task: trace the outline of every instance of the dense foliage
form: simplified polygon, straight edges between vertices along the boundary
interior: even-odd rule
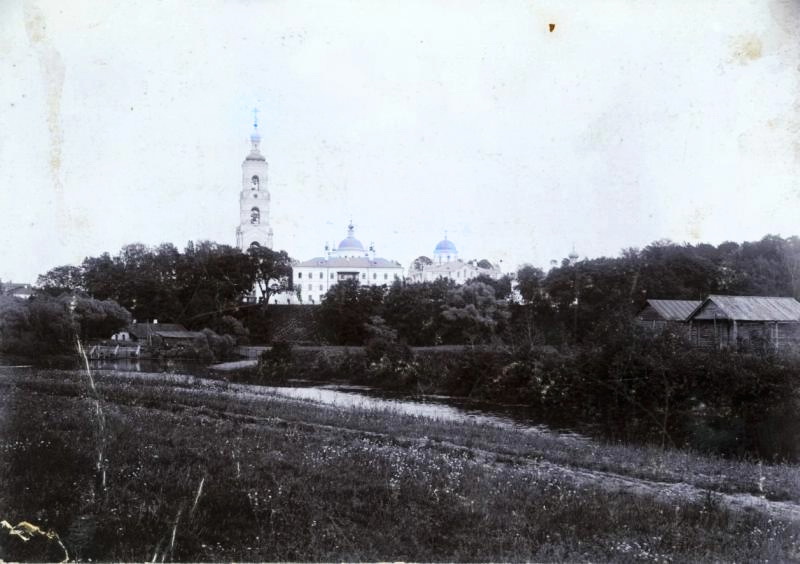
[[[128,312],[113,301],[82,297],[73,299],[67,294],[57,298],[43,294],[30,299],[24,300],[8,296],[0,296],[0,352],[37,356],[62,353],[73,349],[75,336],[79,336],[83,339],[104,339],[130,323],[131,318]]]
[[[171,243],[152,248],[137,243],[124,246],[115,257],[105,253],[97,257],[87,257],[80,267],[68,266],[56,267],[39,277],[38,285],[47,295],[58,296],[65,293],[84,293],[100,300],[113,300],[129,311],[138,319],[158,319],[164,322],[179,322],[190,328],[199,328],[218,323],[220,318],[239,309],[245,296],[258,286],[266,304],[274,293],[289,289],[291,278],[291,261],[285,251],[276,251],[255,245],[245,253],[230,246],[205,241],[196,243],[190,242],[182,253]]]
[[[557,344],[597,339],[601,341],[609,326],[629,317],[643,307],[647,298],[700,300],[711,294],[789,296],[800,298],[800,237],[783,238],[770,235],[759,241],[742,243],[726,242],[716,246],[705,244],[693,245],[659,241],[640,250],[628,249],[615,258],[604,257],[577,261],[564,260],[562,264],[546,273],[531,266],[525,266],[517,272],[517,290],[523,306],[514,310],[515,335],[519,339]]]
[[[496,297],[494,287],[480,279],[473,280],[461,286],[456,286],[453,282],[442,279],[436,281],[410,284],[396,282],[390,287],[361,286],[355,281],[345,281],[331,288],[325,296],[319,310],[319,323],[329,343],[344,345],[364,345],[370,334],[369,323],[377,318],[394,332],[403,343],[419,346],[468,343],[473,344],[493,342],[505,331],[508,314],[506,302]]]

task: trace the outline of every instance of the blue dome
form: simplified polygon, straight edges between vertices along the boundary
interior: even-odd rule
[[[348,236],[339,243],[337,250],[340,251],[352,251],[365,252],[364,248],[362,244],[359,240],[352,236]]]
[[[453,254],[457,253],[456,247],[453,242],[447,239],[443,239],[435,246],[434,254]]]

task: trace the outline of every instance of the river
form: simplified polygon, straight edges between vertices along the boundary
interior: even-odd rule
[[[324,383],[301,380],[291,380],[281,386],[259,386],[243,384],[230,384],[229,388],[251,395],[274,395],[333,406],[343,409],[363,409],[386,410],[404,414],[446,421],[478,423],[544,434],[554,434],[577,441],[590,440],[586,437],[567,428],[559,428],[545,423],[529,408],[523,405],[503,404],[479,401],[466,398],[437,395],[425,395],[397,392],[336,382]],[[219,373],[210,370],[206,364],[180,361],[159,361],[142,359],[127,360],[90,361],[90,368],[101,383],[104,374],[118,378],[143,381],[157,379],[173,380],[182,384],[195,381],[199,384],[219,381]],[[4,363],[0,359],[0,367],[25,369],[25,365]]]

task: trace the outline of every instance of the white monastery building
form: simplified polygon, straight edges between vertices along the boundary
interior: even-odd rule
[[[236,245],[243,253],[254,243],[272,249],[273,241],[273,231],[269,224],[270,196],[267,186],[268,172],[268,166],[265,157],[260,153],[259,146],[261,138],[258,132],[258,121],[254,118],[253,131],[250,137],[251,149],[242,164],[242,188],[240,194],[240,214],[239,225],[236,230]]]
[[[485,275],[497,280],[503,276],[499,266],[488,263],[472,261],[466,262],[460,259],[456,246],[446,235],[444,239],[437,243],[433,253],[432,265],[422,265],[422,269],[417,269],[412,265],[409,270],[408,277],[411,282],[421,282],[432,281],[443,278],[452,280],[458,284],[462,284],[481,275]]]
[[[404,269],[399,262],[375,256],[375,248],[371,245],[367,251],[362,244],[354,235],[354,228],[352,221],[348,226],[347,237],[340,242],[337,248],[331,249],[325,245],[325,256],[318,257],[293,265],[293,284],[301,303],[318,305],[329,288],[341,281],[354,280],[365,286],[391,285],[395,280],[403,280]]]

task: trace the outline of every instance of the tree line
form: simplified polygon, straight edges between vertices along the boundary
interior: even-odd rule
[[[415,284],[401,281],[387,287],[360,286],[355,282],[344,282],[330,289],[318,309],[317,322],[326,343],[360,345],[381,330],[408,346],[503,343],[515,345],[564,345],[601,340],[613,326],[627,320],[651,298],[699,300],[712,293],[748,295],[800,296],[800,238],[769,235],[755,242],[692,245],[660,241],[641,249],[624,249],[619,256],[579,260],[566,259],[548,270],[524,264],[515,274],[496,280],[484,275],[460,286],[443,279]],[[232,325],[232,317],[255,330],[255,336],[267,335],[268,318],[263,307],[280,292],[291,291],[291,259],[285,252],[254,246],[244,253],[235,247],[205,241],[188,243],[183,252],[169,242],[152,248],[138,243],[124,246],[115,256],[108,253],[86,258],[80,265],[56,266],[37,279],[39,308],[57,307],[43,298],[75,295],[101,303],[112,302],[129,312],[132,318],[180,323],[191,329]],[[242,303],[257,285],[265,303],[249,306]],[[19,307],[7,304],[5,317],[20,319]],[[426,264],[425,257],[418,257],[416,264]]]
[[[65,265],[54,268],[38,278],[37,285],[43,293],[57,297],[65,293],[87,295],[99,300],[112,300],[130,312],[136,318],[142,320],[156,319],[183,324],[190,328],[200,328],[208,325],[209,321],[237,311],[241,307],[244,297],[252,294],[254,288],[258,287],[260,296],[266,301],[276,294],[291,289],[291,260],[285,251],[275,251],[254,244],[244,253],[237,248],[208,241],[188,243],[182,252],[168,242],[152,248],[138,243],[124,246],[115,256],[104,253],[96,257],[87,257],[80,266]]]
[[[496,280],[483,275],[460,286],[443,279],[432,282],[414,283],[397,282],[390,287],[361,287],[354,283],[344,283],[330,289],[320,305],[320,326],[329,342],[344,345],[364,344],[374,332],[375,323],[392,331],[399,341],[412,346],[501,342],[514,345],[567,345],[601,341],[618,325],[628,323],[634,314],[644,307],[648,298],[700,300],[711,294],[789,296],[800,297],[800,239],[769,235],[755,242],[692,245],[658,241],[642,249],[625,249],[619,256],[579,260],[566,259],[548,271],[525,264],[513,275]],[[427,264],[426,257],[419,257],[414,264]]]
[[[658,241],[642,249],[625,249],[617,258],[604,257],[574,261],[566,259],[546,273],[534,266],[524,266],[517,271],[516,286],[522,307],[516,311],[514,327],[519,338],[551,343],[601,341],[611,326],[627,319],[644,307],[647,299],[672,299],[701,300],[711,294],[800,297],[800,238],[769,235],[759,241],[739,243],[725,242],[717,246],[706,244],[678,244],[668,241]]]

